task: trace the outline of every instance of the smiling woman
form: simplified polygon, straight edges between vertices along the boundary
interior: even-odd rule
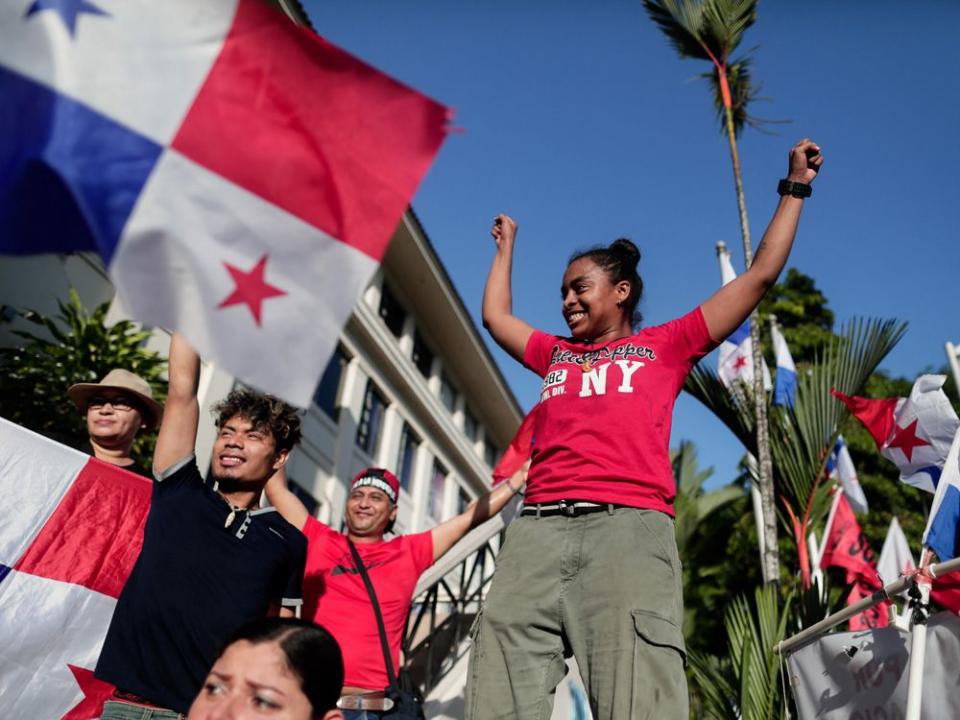
[[[688,714],[680,564],[673,528],[675,485],[668,450],[674,402],[692,366],[743,322],[779,276],[791,249],[803,201],[823,160],[818,145],[803,139],[789,153],[787,182],[780,182],[781,200],[749,270],[684,316],[659,326],[638,329],[637,306],[644,288],[636,269],[641,253],[626,239],[573,255],[561,280],[562,309],[571,337],[559,337],[536,330],[512,314],[511,278],[516,222],[499,214],[491,230],[497,249],[483,294],[483,321],[493,337],[508,353],[544,379],[536,419],[524,510],[508,529],[485,606],[476,626],[465,717],[473,719],[549,717],[554,689],[567,671],[563,658],[572,651],[582,671],[594,718],[602,720],[647,716],[655,705],[658,719],[685,720]]]

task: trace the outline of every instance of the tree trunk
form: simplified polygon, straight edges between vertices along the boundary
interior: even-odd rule
[[[756,421],[756,432],[760,490],[763,519],[764,554],[762,568],[764,584],[779,583],[779,563],[772,463],[769,438],[766,397],[763,380],[763,363],[760,342],[759,314],[755,308],[750,317],[750,329],[754,378],[753,397]],[[733,167],[746,267],[750,267],[753,260],[752,247],[733,118],[732,109],[728,103],[725,108],[726,125]],[[721,77],[721,87],[726,86],[725,72]]]

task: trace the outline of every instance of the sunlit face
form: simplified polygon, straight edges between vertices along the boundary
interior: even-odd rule
[[[380,489],[369,486],[361,486],[353,489],[348,497],[346,507],[346,525],[351,533],[358,536],[369,537],[382,536],[390,522],[396,518],[397,509],[388,496]]]
[[[283,465],[287,455],[287,450],[276,454],[276,442],[271,432],[264,428],[255,429],[249,420],[239,415],[235,415],[224,422],[220,427],[213,454],[213,474],[216,478],[255,483],[264,481]]]
[[[87,430],[91,440],[102,447],[129,450],[137,433],[145,424],[135,399],[126,393],[114,390],[104,390],[91,397],[87,402],[86,411]]]
[[[253,644],[242,639],[230,645],[218,659],[211,670],[202,689],[189,710],[188,720],[251,720],[263,718],[273,720],[313,720],[314,714],[309,700],[302,690],[300,681],[290,669],[283,651],[275,642]]]
[[[606,271],[589,258],[584,257],[571,262],[564,274],[561,290],[562,302],[562,311],[572,336],[579,339],[591,340],[600,337],[621,325],[626,317],[625,312],[618,303],[624,303],[629,296],[630,286],[628,282],[612,284]]]

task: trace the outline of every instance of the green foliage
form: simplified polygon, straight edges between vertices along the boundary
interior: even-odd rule
[[[761,302],[759,308],[760,318],[766,318],[775,315],[799,371],[804,372],[814,360],[817,352],[833,337],[834,313],[827,306],[827,300],[811,277],[794,268],[789,268],[782,282],[776,284]],[[761,327],[761,339],[768,365],[772,367],[776,365],[768,323],[764,322]]]
[[[727,131],[726,108],[723,95],[721,78],[725,78],[730,92],[732,122],[735,135],[739,135],[746,124],[758,128],[772,121],[756,118],[748,113],[747,107],[758,98],[759,88],[752,80],[750,57],[744,56],[734,59],[732,55],[741,43],[744,32],[755,22],[757,0],[644,0],[644,6],[650,17],[668,39],[681,58],[710,61],[714,68],[700,75],[709,82],[722,133]]]
[[[737,596],[723,614],[729,653],[722,657],[694,651],[689,654],[691,685],[694,692],[695,717],[713,720],[768,720],[785,716],[787,698],[782,696],[778,665],[779,659],[770,649],[784,638],[788,624],[792,598],[781,599],[775,585],[756,588],[752,604],[746,595]]]
[[[730,484],[711,491],[704,491],[703,484],[714,473],[712,468],[700,470],[695,447],[692,442],[684,441],[672,454],[673,473],[677,481],[677,494],[674,502],[676,537],[680,557],[685,560],[691,553],[692,548],[700,545],[705,537],[714,540],[712,519],[725,512],[728,506],[740,506],[746,495],[742,485]],[[711,564],[699,563],[685,563],[683,569],[684,598],[699,598],[700,602],[688,603],[685,610],[684,631],[689,643],[693,639],[694,628],[701,629],[697,617],[705,604],[712,609],[724,605],[728,595],[717,587],[717,583],[709,581],[724,568],[721,562]],[[706,592],[702,597],[698,592],[702,589]]]
[[[68,302],[59,302],[59,312],[53,319],[31,310],[17,311],[17,316],[37,327],[37,333],[21,330],[11,331],[24,341],[16,348],[0,348],[0,416],[74,447],[89,451],[85,421],[67,396],[67,390],[72,384],[97,382],[113,368],[123,368],[135,373],[149,382],[157,399],[162,403],[167,385],[162,378],[167,362],[157,354],[142,347],[150,333],[139,329],[131,321],[121,321],[108,328],[104,322],[110,303],[104,303],[90,312],[84,307],[75,291],[71,290]],[[137,438],[132,456],[145,467],[150,467],[156,435],[147,434]]]

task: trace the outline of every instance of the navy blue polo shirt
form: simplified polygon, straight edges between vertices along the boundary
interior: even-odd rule
[[[228,637],[244,623],[265,616],[271,602],[293,607],[300,604],[307,539],[272,508],[239,512],[229,527],[223,527],[231,508],[215,489],[205,485],[193,455],[169,468],[155,482],[140,555],[119,598],[95,672],[97,677],[159,706],[186,713]]]

